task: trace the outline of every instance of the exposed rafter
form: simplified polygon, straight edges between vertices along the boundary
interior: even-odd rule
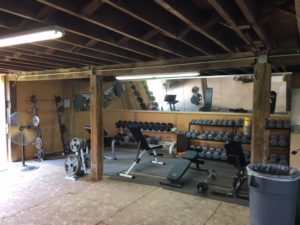
[[[154,1],[166,10],[174,15],[190,26],[193,29],[209,39],[215,43],[226,51],[230,53],[230,52],[234,52],[228,44],[221,40],[220,39],[217,34],[213,34],[206,29],[197,21],[196,16],[187,11],[184,11],[184,8],[180,7],[181,6],[176,5],[175,1],[154,0]],[[183,1],[181,4],[185,4]]]
[[[255,51],[256,51],[256,49],[253,45],[253,41],[248,39],[245,35],[238,27],[231,14],[225,10],[225,8],[224,4],[228,4],[228,1],[221,1],[223,2],[216,0],[209,0],[209,2],[214,8],[223,18],[232,28],[237,35],[242,39],[245,44],[250,45],[252,50]],[[229,8],[229,6],[226,7]]]

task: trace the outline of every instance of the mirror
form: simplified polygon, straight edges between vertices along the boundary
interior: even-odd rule
[[[114,100],[104,108],[111,109],[122,110],[145,110],[168,111],[174,111],[195,112],[200,110],[205,111],[228,111],[241,110],[241,112],[252,111],[253,89],[253,79],[251,75],[246,77],[214,77],[205,79],[207,83],[207,90],[203,92],[201,79],[194,79],[162,80],[157,79],[144,81],[139,81],[117,82],[118,86],[119,87],[115,88],[116,82],[111,82],[111,84],[106,84],[106,90],[110,90],[110,93]],[[272,76],[271,90],[276,93],[276,99],[275,112],[286,112],[286,83],[282,76]],[[119,94],[112,95],[115,89],[117,89]],[[211,106],[206,105],[211,102]]]

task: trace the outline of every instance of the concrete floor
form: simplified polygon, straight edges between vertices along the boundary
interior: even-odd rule
[[[47,225],[52,224],[58,225],[63,224],[89,224],[110,225],[121,224],[140,225],[144,224],[159,225],[178,224],[187,225],[237,225],[249,224],[249,208],[237,205],[171,191],[158,187],[144,185],[113,180],[106,177],[100,182],[91,182],[87,177],[74,181],[65,179],[65,175],[62,161],[58,160],[56,164],[52,161],[36,162],[30,162],[30,164],[39,165],[39,169],[33,171],[19,172],[19,164],[10,164],[8,170],[0,172],[0,225],[20,224],[24,225],[31,224]]]

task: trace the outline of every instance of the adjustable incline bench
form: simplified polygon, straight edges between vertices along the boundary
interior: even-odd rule
[[[138,125],[132,125],[128,127],[128,128],[138,144],[138,149],[137,153],[136,158],[132,164],[129,168],[129,169],[124,172],[119,173],[119,177],[120,176],[132,179],[135,177],[131,174],[130,173],[133,169],[139,162],[144,154],[147,152],[151,155],[155,156],[154,157],[154,160],[150,161],[154,164],[157,164],[164,165],[165,163],[161,161],[158,161],[156,149],[162,148],[164,146],[160,145],[155,145],[149,144],[147,143],[145,138],[141,131],[141,127]]]
[[[166,185],[175,187],[180,188],[182,187],[182,183],[181,185],[180,180],[182,177],[190,167],[191,164],[194,163],[196,164],[196,168],[197,170],[207,172],[207,170],[201,169],[200,170],[199,164],[204,164],[204,161],[198,159],[198,152],[196,151],[190,150],[186,152],[185,152],[182,158],[178,159],[176,164],[174,166],[170,171],[167,176],[167,178],[168,182],[160,182],[161,185]]]

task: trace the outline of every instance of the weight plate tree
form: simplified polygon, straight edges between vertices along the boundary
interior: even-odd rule
[[[36,169],[39,167],[34,166],[30,166],[25,164],[25,158],[26,160],[25,151],[25,146],[33,143],[38,135],[36,131],[36,126],[40,125],[39,124],[39,120],[37,116],[33,116],[30,114],[31,113],[18,111],[10,115],[8,123],[8,132],[10,140],[14,143],[22,146],[22,169],[23,171]]]

